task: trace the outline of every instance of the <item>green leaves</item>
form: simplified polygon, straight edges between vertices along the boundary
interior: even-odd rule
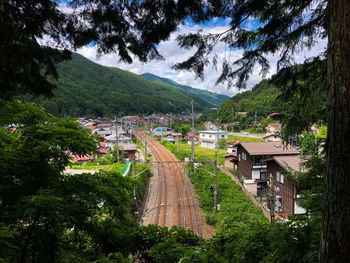
[[[19,256],[22,262],[26,262],[30,258],[37,262],[53,262],[59,255],[62,247],[68,248],[73,240],[76,244],[76,252],[71,246],[69,249],[78,254],[82,253],[78,248],[84,247],[90,238],[91,246],[99,246],[107,251],[115,251],[111,248],[125,249],[123,242],[128,234],[129,229],[137,226],[127,214],[131,203],[130,194],[132,187],[131,179],[124,178],[119,174],[107,173],[85,174],[70,176],[63,175],[64,168],[69,162],[68,154],[85,154],[95,151],[98,140],[87,130],[82,128],[73,120],[56,118],[47,114],[40,108],[30,103],[22,103],[15,101],[2,102],[0,110],[3,124],[10,124],[15,127],[15,131],[10,131],[4,128],[0,128],[0,223],[13,229],[22,237],[12,245],[5,240],[11,240],[9,236],[4,236],[0,241],[10,248],[17,247],[20,251]],[[73,233],[83,233],[87,237],[79,241],[78,235]],[[89,249],[88,254],[93,254]]]

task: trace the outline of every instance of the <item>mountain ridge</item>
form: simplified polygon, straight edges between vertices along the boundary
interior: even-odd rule
[[[75,117],[80,116],[107,116],[135,114],[166,113],[178,113],[185,112],[190,110],[190,103],[193,99],[196,112],[202,112],[209,111],[213,105],[193,94],[186,92],[182,89],[152,82],[128,71],[117,68],[103,66],[92,61],[78,54],[73,53],[71,60],[60,63],[56,66],[59,77],[57,81],[52,81],[58,86],[54,93],[54,97],[50,99],[41,97],[31,99],[51,113],[57,116],[71,116]]]
[[[230,97],[222,94],[220,94],[206,90],[199,89],[193,88],[189,86],[180,84],[168,78],[160,77],[151,73],[144,73],[140,75],[140,76],[153,82],[158,83],[164,83],[168,85],[180,88],[186,91],[194,94],[198,96],[208,102],[216,106],[218,106],[224,101],[230,99]]]

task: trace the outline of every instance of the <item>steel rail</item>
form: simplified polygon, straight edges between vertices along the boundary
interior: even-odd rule
[[[201,236],[202,236],[202,230],[200,226],[200,222],[198,221],[197,212],[198,207],[194,203],[191,190],[189,187],[189,182],[187,177],[182,170],[179,165],[180,162],[184,166],[184,162],[176,160],[173,154],[162,145],[155,141],[153,139],[141,132],[135,132],[136,135],[141,138],[146,140],[149,144],[153,154],[156,160],[150,163],[155,164],[161,165],[163,170],[166,165],[171,174],[173,169],[173,180],[174,184],[175,196],[177,200],[178,220],[178,226],[183,226],[187,228],[191,228],[193,232]],[[161,197],[166,191],[166,183],[163,179],[161,184],[159,182],[159,186],[165,185],[165,189],[159,190]],[[161,203],[158,202],[157,217],[157,224],[158,224],[160,213],[161,207]],[[166,206],[165,211],[163,217],[163,226],[165,226],[166,218]],[[203,163],[208,163],[212,161],[197,161]],[[166,175],[165,174],[160,178],[164,179]],[[163,206],[168,205],[165,201]],[[161,201],[163,197],[157,199]],[[189,209],[189,213],[187,215],[187,209]],[[173,164],[170,168],[169,164]],[[179,193],[182,193],[180,198]],[[189,220],[186,218],[189,217]]]

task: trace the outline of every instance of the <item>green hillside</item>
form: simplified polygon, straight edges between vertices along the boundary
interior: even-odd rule
[[[139,75],[153,82],[161,84],[166,84],[183,89],[198,96],[204,100],[216,106],[218,106],[224,101],[230,98],[229,96],[224,95],[211,92],[210,91],[193,88],[189,86],[179,84],[172,80],[167,78],[163,78],[152,74],[150,73],[146,73]]]
[[[281,112],[285,111],[288,107],[288,103],[284,102],[278,98],[281,92],[274,84],[267,80],[263,80],[258,84],[251,90],[240,93],[234,96],[230,99],[222,103],[218,109],[217,113],[220,119],[227,120],[232,120],[232,113],[237,112],[248,112],[248,115],[254,115],[256,111],[258,116],[265,116],[270,113],[277,112]]]
[[[285,124],[290,124],[289,127],[301,129],[306,126],[319,120],[325,120],[326,96],[326,61],[320,60],[316,60],[281,70],[278,74],[275,74],[270,80],[263,80],[251,90],[240,93],[225,101],[221,104],[217,112],[217,116],[220,120],[227,121],[237,120],[246,122],[248,125],[253,122],[255,113],[257,113],[257,121],[271,113],[278,112],[280,117]],[[248,118],[241,118],[233,113],[236,112],[247,112]]]
[[[167,112],[179,113],[190,110],[190,103],[193,98],[195,111],[200,112],[208,110],[212,105],[195,95],[188,93],[182,89],[154,83],[143,78],[135,74],[116,68],[102,66],[91,61],[77,54],[72,54],[72,60],[58,64],[59,78],[57,82],[58,89],[55,92],[55,96],[51,99],[41,98],[33,100],[45,108],[54,115],[84,116],[112,116],[116,114],[122,115],[127,114],[154,113]]]

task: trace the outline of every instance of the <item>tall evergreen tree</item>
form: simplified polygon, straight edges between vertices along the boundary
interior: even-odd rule
[[[312,47],[318,38],[328,38],[327,58],[328,90],[328,127],[326,175],[322,247],[320,255],[320,262],[350,262],[350,191],[350,177],[347,172],[350,168],[350,117],[350,76],[349,72],[350,62],[350,2],[346,0],[246,0],[226,1],[210,0],[206,1],[192,0],[99,1],[94,0],[68,1],[71,11],[66,13],[57,5],[57,1],[15,1],[1,1],[0,6],[1,24],[0,31],[2,38],[0,44],[0,77],[1,97],[6,98],[19,93],[30,92],[36,94],[51,94],[53,86],[46,80],[46,76],[57,77],[54,64],[67,57],[67,53],[40,47],[38,38],[51,38],[51,46],[63,48],[70,46],[76,48],[91,42],[96,44],[99,52],[117,52],[122,61],[131,62],[131,54],[135,54],[143,62],[153,59],[162,59],[156,48],[159,42],[167,39],[180,23],[190,16],[195,23],[206,22],[214,18],[230,19],[230,28],[222,33],[204,35],[200,32],[179,37],[179,44],[184,48],[197,47],[195,54],[184,62],[176,65],[175,69],[190,69],[196,72],[199,77],[204,78],[203,70],[211,59],[210,55],[217,42],[225,42],[229,48],[245,48],[243,56],[232,64],[224,60],[222,72],[218,82],[228,81],[232,85],[232,79],[237,78],[237,87],[243,87],[253,69],[255,64],[259,63],[263,75],[267,73],[269,66],[266,54],[279,54],[278,68],[283,68],[291,63],[295,50]],[[256,28],[250,29],[244,25],[250,19],[254,19],[258,22]],[[218,57],[212,56],[212,61],[215,65]]]
[[[254,67],[258,63],[261,67],[261,74],[265,74],[270,67],[265,56],[270,53],[279,54],[278,68],[289,66],[293,59],[294,52],[302,48],[308,48],[314,45],[317,39],[328,37],[328,46],[325,55],[327,59],[328,99],[327,114],[328,129],[325,184],[325,196],[323,214],[323,229],[320,256],[320,262],[350,262],[350,194],[348,190],[350,185],[350,177],[347,172],[350,167],[350,122],[350,76],[348,72],[350,61],[349,53],[350,27],[350,2],[345,0],[303,1],[273,1],[244,0],[231,2],[215,1],[210,1],[205,12],[200,12],[206,19],[216,17],[232,19],[230,23],[231,28],[221,33],[204,35],[200,33],[178,37],[180,45],[186,48],[197,47],[197,52],[190,58],[174,67],[178,69],[191,69],[197,72],[198,77],[203,77],[203,69],[209,61],[208,57],[216,43],[220,41],[225,42],[230,48],[244,48],[245,52],[241,58],[230,64],[223,60],[223,70],[218,82],[227,81],[230,85],[232,79],[237,78],[237,87],[243,87]],[[245,26],[245,22],[252,18],[258,20],[258,26],[250,31]]]

